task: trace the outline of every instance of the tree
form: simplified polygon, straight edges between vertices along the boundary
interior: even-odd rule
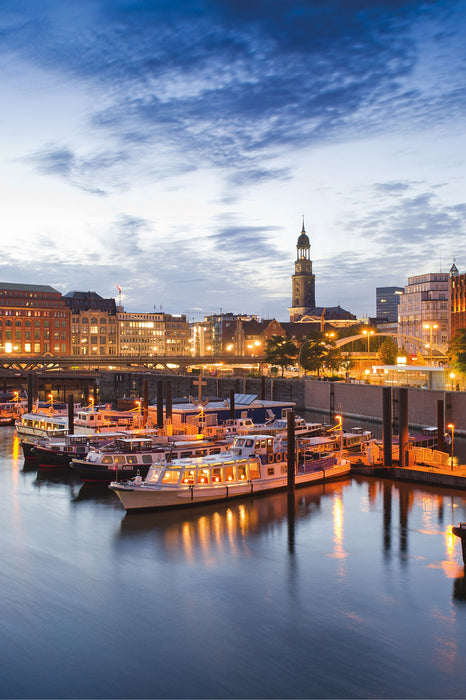
[[[336,347],[334,343],[333,342],[326,344],[326,353],[324,361],[325,368],[329,371],[338,372],[342,366],[344,361],[341,353],[340,348]]]
[[[448,356],[450,364],[455,371],[461,374],[466,374],[466,329],[459,329],[455,334],[450,343],[448,350]]]
[[[280,366],[282,370],[282,377],[286,367],[294,363],[298,354],[298,350],[294,342],[288,339],[278,335],[273,335],[267,342],[265,353],[266,361],[271,364]]]
[[[387,365],[392,365],[396,364],[396,359],[399,353],[397,344],[394,338],[388,337],[381,344],[378,351],[378,357],[382,364]]]
[[[320,370],[325,368],[329,371],[338,371],[343,363],[340,349],[336,347],[333,340],[329,340],[320,332],[317,336],[306,339],[302,344],[299,355],[299,363],[305,371],[313,371],[319,374]]]
[[[321,337],[319,338],[306,339],[301,346],[298,359],[299,363],[306,373],[308,371],[319,373],[323,367],[326,353],[325,350],[325,344]]]

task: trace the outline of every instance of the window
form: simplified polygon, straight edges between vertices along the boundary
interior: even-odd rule
[[[175,485],[178,484],[181,472],[180,470],[169,470],[167,469],[164,474],[162,479],[162,483],[167,484],[171,484]],[[204,471],[208,471],[206,470],[201,470]]]
[[[250,479],[255,479],[260,478],[260,469],[258,461],[254,461],[249,463],[249,469]]]
[[[209,482],[209,470],[207,469],[199,469],[197,479],[197,483],[200,484],[208,484]]]
[[[220,467],[214,467],[216,468],[212,468],[212,482],[213,484],[220,483],[223,481],[222,470]]]

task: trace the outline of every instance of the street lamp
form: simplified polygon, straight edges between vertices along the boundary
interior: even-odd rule
[[[366,330],[366,329],[361,332],[365,335],[367,335],[368,350],[367,350],[369,355],[370,349],[369,351],[370,345],[370,336],[374,334],[374,330]]]
[[[424,329],[429,330],[430,328],[430,359],[431,365],[433,361],[432,342],[432,337],[433,331],[434,329],[438,329],[438,324],[427,323],[423,325]]]
[[[451,471],[453,471],[454,448],[454,447],[454,424],[451,423],[446,426],[451,429],[451,452],[450,461]]]

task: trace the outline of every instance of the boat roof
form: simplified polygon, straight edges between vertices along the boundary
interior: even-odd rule
[[[252,458],[257,459],[257,455],[244,456],[246,455],[234,455],[228,452],[224,452],[219,454],[214,454],[197,457],[189,457],[173,459],[165,465],[168,468],[181,468],[184,466],[192,466],[193,468],[201,466],[211,467],[216,466],[225,466],[229,464],[246,463]]]

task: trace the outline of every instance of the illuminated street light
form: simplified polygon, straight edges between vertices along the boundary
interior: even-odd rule
[[[370,336],[374,334],[374,330],[366,330],[366,329],[362,331],[362,334],[367,335],[367,338],[368,348],[367,350],[369,355],[370,349]]]
[[[451,423],[446,426],[451,429],[451,452],[450,461],[451,471],[453,471],[454,448],[454,447],[454,424]]]
[[[433,361],[432,342],[432,337],[433,331],[434,329],[438,329],[438,324],[427,323],[423,325],[424,329],[429,330],[430,328],[430,360],[431,366]]]

